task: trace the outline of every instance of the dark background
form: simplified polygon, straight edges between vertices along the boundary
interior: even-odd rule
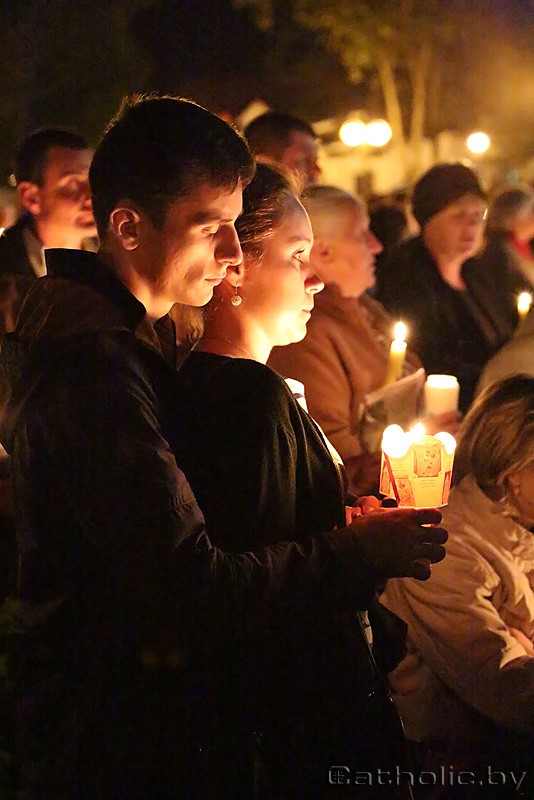
[[[17,141],[38,125],[65,124],[77,127],[95,143],[123,93],[134,91],[160,91],[192,97],[216,112],[239,113],[253,98],[261,98],[271,106],[317,120],[366,106],[372,113],[383,113],[380,87],[372,68],[362,75],[359,83],[351,82],[336,55],[328,50],[323,35],[302,28],[292,19],[291,0],[278,4],[279,16],[273,29],[260,29],[251,7],[236,8],[230,0],[65,0],[0,0],[0,184],[11,169],[11,154]],[[483,127],[512,158],[526,158],[534,151],[534,0],[444,0],[447,9],[456,8],[460,23],[441,52],[432,79],[425,134],[432,135],[444,128],[468,132]]]

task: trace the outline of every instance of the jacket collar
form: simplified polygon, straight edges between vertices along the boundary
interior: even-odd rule
[[[95,253],[87,251],[51,248],[45,251],[48,277],[65,279],[92,289],[105,297],[122,312],[124,322],[131,330],[135,331],[146,316],[146,310],[142,303],[122,284],[116,276]]]

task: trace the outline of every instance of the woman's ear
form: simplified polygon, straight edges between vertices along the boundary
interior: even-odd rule
[[[124,249],[129,251],[134,250],[139,246],[141,229],[141,216],[134,208],[127,206],[121,206],[114,208],[110,215],[110,230],[114,233],[115,237],[121,244]]]
[[[242,285],[244,277],[245,271],[243,260],[240,264],[228,267],[225,279],[234,289]]]

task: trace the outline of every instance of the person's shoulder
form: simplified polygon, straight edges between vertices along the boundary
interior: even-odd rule
[[[255,360],[193,351],[185,362],[180,371],[183,377],[190,383],[200,378],[203,382],[209,382],[212,389],[227,394],[233,391],[243,397],[255,394],[266,396],[275,394],[279,395],[286,392],[284,379],[270,367]]]
[[[265,392],[276,393],[285,392],[285,384],[284,380],[277,372],[267,365],[251,359],[237,359],[233,358],[228,360],[225,366],[225,373],[227,378],[241,384],[251,390],[257,389]]]

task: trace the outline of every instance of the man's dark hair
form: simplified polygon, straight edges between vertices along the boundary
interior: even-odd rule
[[[280,161],[286,148],[290,145],[292,132],[296,131],[307,134],[316,140],[317,136],[309,123],[293,115],[274,111],[270,111],[263,114],[252,121],[245,129],[244,134],[251,150],[254,155],[263,154],[276,161]]]
[[[15,156],[14,170],[16,182],[26,181],[41,185],[43,181],[49,150],[55,147],[62,147],[77,150],[83,150],[89,147],[87,140],[80,134],[72,129],[60,127],[48,127],[35,130],[22,141]]]
[[[224,121],[192,101],[174,97],[153,95],[136,95],[124,98],[118,112],[109,124],[95,152],[89,174],[92,196],[93,210],[99,235],[102,239],[108,231],[110,214],[119,202],[127,199],[137,204],[148,216],[154,226],[162,227],[169,204],[193,191],[201,183],[208,183],[215,188],[233,191],[239,183],[248,184],[254,173],[254,163],[246,142],[240,134]]]

